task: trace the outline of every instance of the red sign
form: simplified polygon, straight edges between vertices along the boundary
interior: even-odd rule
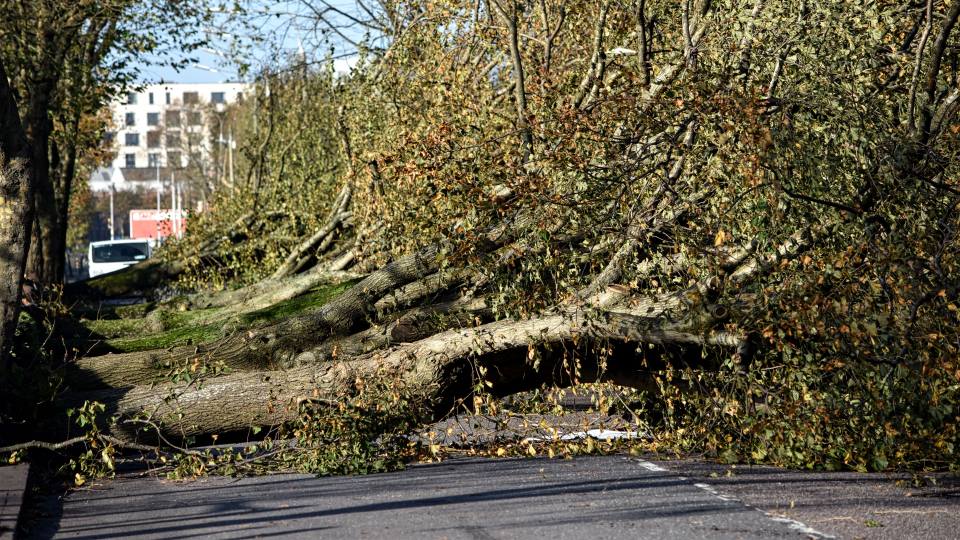
[[[184,211],[133,209],[130,213],[130,239],[158,239],[173,236],[182,236],[186,226],[186,217]]]

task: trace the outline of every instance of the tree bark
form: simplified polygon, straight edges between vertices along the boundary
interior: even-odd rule
[[[513,0],[507,5],[503,5],[499,0],[492,0],[494,5],[500,13],[508,29],[508,40],[514,72],[514,97],[517,121],[516,125],[521,137],[527,159],[534,151],[534,144],[533,135],[527,119],[527,101],[525,85],[525,76],[520,48],[518,23],[516,15],[517,6]]]
[[[63,269],[58,267],[59,254],[64,248],[60,245],[61,229],[56,195],[50,173],[50,163],[48,154],[53,126],[49,114],[53,84],[50,80],[41,80],[32,85],[27,120],[28,137],[32,151],[31,156],[31,164],[33,183],[35,191],[34,206],[36,220],[41,244],[33,248],[39,251],[31,259],[30,273],[32,278],[42,283],[63,283]]]
[[[55,266],[59,275],[58,283],[63,283],[66,265],[67,230],[69,222],[69,210],[72,193],[73,183],[76,173],[76,166],[78,157],[77,140],[79,133],[79,118],[74,117],[71,121],[70,129],[71,134],[67,143],[66,160],[60,184],[60,198],[58,212],[58,221],[60,225],[56,242],[60,249],[53,254],[56,258]]]
[[[345,293],[315,312],[239,333],[205,345],[177,347],[171,350],[137,352],[102,356],[83,359],[77,362],[79,372],[70,379],[78,387],[113,386],[126,387],[153,383],[165,372],[198,359],[212,360],[232,369],[267,369],[272,366],[287,365],[300,353],[331,337],[350,333],[358,323],[373,312],[374,303],[390,291],[438,270],[438,248],[433,246],[398,260],[373,273]]]
[[[0,370],[5,370],[8,363],[7,352],[14,334],[20,309],[23,277],[30,240],[32,217],[32,202],[30,154],[25,134],[21,124],[17,105],[2,62],[0,60],[0,199],[0,288]]]
[[[548,382],[569,384],[574,380],[557,365],[567,359],[549,353],[561,344],[572,351],[580,343],[598,339],[651,344],[670,347],[707,346],[736,349],[744,341],[738,336],[700,329],[703,318],[692,317],[678,323],[660,317],[669,307],[658,308],[654,317],[639,315],[658,299],[636,303],[642,309],[628,308],[597,314],[586,311],[569,310],[528,320],[502,320],[472,328],[452,329],[391,349],[348,359],[301,366],[286,370],[236,373],[186,384],[165,383],[75,395],[72,400],[96,399],[108,405],[108,411],[126,419],[145,416],[168,437],[183,437],[243,430],[251,426],[274,425],[295,418],[300,402],[337,402],[373,378],[390,381],[393,387],[408,393],[410,398],[426,404],[436,419],[448,412],[453,405],[468,398],[475,385],[476,364],[509,377],[495,376],[494,392],[511,393]],[[637,365],[615,366],[607,372],[599,364],[584,370],[583,382],[618,376],[641,380],[645,377]],[[533,350],[543,350],[551,360],[543,364],[531,361]],[[120,432],[134,433],[120,426]],[[689,357],[701,359],[700,353]]]
[[[268,369],[292,364],[298,355],[333,337],[348,335],[360,330],[364,321],[376,318],[376,302],[392,291],[437,272],[440,265],[441,245],[432,245],[394,261],[373,272],[352,288],[314,312],[241,332],[207,344],[176,347],[168,350],[113,354],[79,360],[76,365],[79,371],[70,378],[75,387],[85,388],[111,386],[125,387],[154,383],[166,372],[196,362],[211,362],[229,369]],[[511,240],[523,226],[529,224],[530,216],[520,215],[515,220],[496,226],[480,240],[479,251],[489,252]]]

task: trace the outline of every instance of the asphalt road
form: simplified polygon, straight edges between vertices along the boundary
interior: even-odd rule
[[[960,476],[945,473],[931,474],[794,471],[765,466],[723,465],[701,460],[675,460],[660,464],[699,483],[705,483],[718,492],[763,510],[771,515],[795,519],[815,529],[840,538],[880,540],[925,539],[960,539]]]
[[[796,522],[770,516],[731,497],[647,461],[618,455],[569,460],[525,459],[456,459],[439,464],[414,466],[403,472],[355,477],[318,478],[305,475],[278,475],[246,479],[208,478],[182,484],[153,478],[117,479],[60,498],[51,497],[39,502],[27,538],[391,538],[482,539],[505,538],[654,538],[661,539],[730,538],[805,538],[818,535]]]
[[[26,484],[29,472],[29,467],[26,463],[13,466],[0,466],[0,540],[9,540],[13,538],[24,493],[24,488]]]

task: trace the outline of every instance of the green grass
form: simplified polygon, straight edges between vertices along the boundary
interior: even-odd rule
[[[210,324],[176,329],[143,337],[132,337],[107,340],[106,344],[119,352],[130,352],[166,348],[183,345],[199,344],[212,341],[222,336],[223,325]]]
[[[292,315],[306,313],[318,309],[350,288],[360,280],[356,280],[334,285],[330,285],[317,287],[298,297],[278,303],[274,305],[242,316],[240,321],[247,325],[251,324],[276,321]]]
[[[167,330],[173,330],[181,328],[189,324],[201,324],[216,319],[218,314],[224,309],[221,308],[208,308],[204,309],[175,311],[165,311],[160,314],[162,327]]]
[[[214,318],[221,308],[211,308],[189,311],[174,311],[164,310],[152,315],[160,320],[151,320],[144,318],[137,318],[103,319],[83,321],[83,325],[95,334],[108,338],[118,338],[136,336],[142,336],[146,333],[156,333],[156,329],[160,327],[163,331],[176,330],[189,324],[197,323]]]
[[[93,333],[101,336],[110,338],[142,332],[142,329],[145,324],[142,319],[102,319],[98,320],[83,320],[82,324]]]
[[[121,352],[130,352],[174,347],[184,345],[195,345],[212,341],[222,337],[240,327],[273,322],[292,316],[314,311],[352,287],[356,282],[349,282],[336,285],[315,288],[303,295],[239,317],[230,317],[206,323],[222,308],[214,308],[192,311],[162,313],[164,327],[171,330],[143,336],[143,329],[146,324],[144,320],[126,320],[90,321],[99,324],[102,329],[123,329],[128,337],[107,340],[107,345]],[[98,325],[87,324],[92,329]]]

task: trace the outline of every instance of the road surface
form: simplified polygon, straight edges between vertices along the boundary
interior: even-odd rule
[[[45,501],[46,513],[31,525],[28,538],[391,538],[479,539],[508,538],[656,538],[660,539],[727,538],[800,538],[825,537],[795,521],[772,517],[706,486],[644,460],[622,456],[565,459],[455,459],[439,464],[415,466],[401,472],[354,477],[318,478],[306,475],[278,475],[245,479],[210,478],[180,483],[151,478],[117,479],[71,494],[62,500],[52,497]]]

